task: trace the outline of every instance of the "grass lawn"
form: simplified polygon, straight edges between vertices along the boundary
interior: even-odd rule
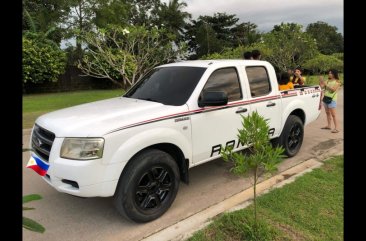
[[[95,90],[87,91],[65,92],[59,93],[41,94],[23,95],[23,128],[31,128],[33,125],[37,117],[45,113],[64,108],[95,101],[120,96],[125,92],[120,89],[115,89],[113,90]]]
[[[197,232],[188,240],[192,241],[215,240],[317,240],[343,240],[344,231],[343,210],[344,197],[343,188],[344,181],[343,172],[344,163],[343,156],[337,156],[326,161],[322,167],[300,177],[294,182],[263,195],[258,198],[258,211],[260,223],[258,230],[260,234],[259,238],[254,237],[252,228],[253,220],[253,206],[235,212],[223,214],[216,218],[209,226],[202,230]]]

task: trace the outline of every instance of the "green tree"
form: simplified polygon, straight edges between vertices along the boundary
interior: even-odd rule
[[[231,14],[222,13],[218,12],[213,14],[215,15],[211,16],[200,16],[198,17],[198,21],[206,22],[211,25],[213,30],[214,30],[217,35],[217,38],[224,43],[228,47],[232,47],[232,43],[234,38],[232,34],[232,30],[235,26],[239,19],[237,18],[235,14],[231,15]]]
[[[98,8],[95,8],[95,16],[93,20],[94,24],[99,28],[104,28],[108,26],[109,25],[128,25],[130,11],[129,11],[131,7],[127,2],[126,0],[99,0],[99,3]]]
[[[81,35],[85,32],[87,32],[91,30],[93,26],[93,19],[95,18],[95,14],[96,10],[100,4],[98,0],[68,0],[69,5],[71,9],[69,13],[68,17],[64,24],[68,27],[68,33],[67,37],[71,38],[76,36],[76,58],[81,60],[83,53],[82,44],[82,39]]]
[[[161,4],[160,0],[126,0],[127,5],[128,3],[129,9],[129,15],[128,17],[130,26],[131,25],[133,25],[149,27],[154,21],[157,17],[156,13],[159,8],[162,4]]]
[[[249,22],[245,22],[239,24],[232,28],[233,35],[234,37],[233,42],[234,40],[234,46],[241,46],[239,45],[249,46],[259,41],[262,35],[258,32],[256,24]]]
[[[315,57],[307,61],[303,66],[304,68],[312,70],[315,74],[323,73],[327,73],[328,70],[333,68],[339,70],[337,71],[343,72],[343,61],[338,59],[336,56],[319,54]]]
[[[161,5],[160,0],[67,0],[70,1],[71,10],[68,19],[65,23],[69,30],[69,38],[76,37],[76,53],[72,54],[79,60],[82,58],[85,48],[82,36],[96,28],[107,28],[108,25],[124,26],[128,25],[141,26],[145,26],[145,28],[150,28],[154,27],[152,22],[156,17],[153,12]]]
[[[98,78],[106,78],[110,80],[114,83],[122,87],[127,87],[134,84],[141,76],[145,74],[157,65],[173,61],[178,56],[185,51],[183,45],[172,46],[172,39],[166,39],[167,34],[164,29],[153,28],[149,30],[141,26],[132,26],[124,28],[119,26],[111,26],[105,29],[99,29],[97,33],[91,32],[84,34],[84,40],[88,45],[85,56],[79,62],[78,67],[82,70],[84,74]]]
[[[195,39],[198,45],[195,50],[198,56],[206,55],[212,53],[220,52],[223,50],[223,46],[222,41],[218,40],[217,34],[209,23],[201,21],[196,33]]]
[[[248,147],[248,155],[238,152],[233,153],[231,148],[222,151],[222,156],[225,161],[233,161],[234,167],[230,170],[234,173],[241,176],[245,176],[250,173],[253,177],[254,210],[255,230],[257,226],[257,196],[256,187],[259,177],[264,174],[273,172],[277,170],[277,165],[282,161],[284,149],[281,147],[272,147],[268,134],[269,130],[268,120],[266,120],[255,111],[246,117],[242,115],[242,129],[238,130],[238,136],[239,140],[243,145]]]
[[[199,58],[205,55],[213,53],[219,53],[224,50],[225,47],[229,47],[231,48],[236,45],[236,38],[233,34],[233,29],[238,20],[234,15],[228,15],[225,13],[216,13],[212,16],[199,16],[197,20],[193,20],[192,23],[187,26],[187,30],[185,38],[188,43],[190,52],[196,53],[190,58]]]
[[[116,25],[120,26],[131,25],[135,25],[149,27],[153,24],[154,20],[158,18],[157,14],[158,10],[164,5],[158,0],[98,0],[94,3],[96,3],[92,9],[94,14],[95,14],[92,22],[99,28],[105,28],[109,25]]]
[[[292,68],[296,66],[301,66],[308,60],[314,57],[318,53],[316,44],[315,40],[306,33],[302,31],[302,25],[293,23],[281,23],[281,25],[275,25],[273,30],[271,32],[267,33],[262,36],[263,40],[262,44],[266,46],[270,51],[267,56],[263,59],[267,60],[273,64],[276,69],[280,70],[285,71],[289,68]]]
[[[188,6],[185,2],[180,2],[180,0],[170,0],[168,4],[164,3],[160,6],[156,12],[157,17],[156,24],[162,26],[167,29],[168,32],[175,35],[178,41],[181,41],[185,31],[187,25],[186,21],[191,18],[191,14],[182,10]]]
[[[330,24],[320,21],[307,25],[306,32],[314,38],[315,38],[317,43],[318,49],[322,54],[326,54],[327,55],[339,52],[343,52],[344,46],[343,42],[344,42],[342,34],[337,32],[337,27],[329,25]]]

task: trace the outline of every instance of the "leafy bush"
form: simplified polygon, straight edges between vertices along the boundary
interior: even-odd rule
[[[200,59],[241,59],[243,58],[243,54],[246,50],[243,46],[239,46],[239,47],[233,49],[229,48],[224,48],[224,50],[220,53],[214,53],[207,55],[202,56]]]
[[[35,221],[29,218],[23,216],[23,220],[22,224],[23,228],[25,228],[31,231],[42,233],[45,232],[45,228],[42,225]],[[29,195],[23,196],[23,204],[28,202],[36,200],[40,200],[42,198],[40,195],[36,194],[31,194]],[[35,208],[24,207],[23,205],[23,211],[29,210],[33,210]]]
[[[22,61],[23,65],[23,83],[31,82],[36,83],[42,83],[48,81],[57,82],[59,75],[63,74],[66,64],[66,54],[57,46],[52,42],[48,40],[37,37],[37,36],[26,35],[22,37],[23,49],[23,57]]]
[[[35,221],[29,218],[23,216],[22,224],[23,228],[25,228],[31,231],[42,233],[46,232],[45,231],[45,229],[42,225]],[[40,195],[36,194],[32,194],[24,196],[23,197],[22,204],[27,203],[33,201],[42,199],[42,197]],[[25,207],[23,205],[23,211],[32,210],[36,209],[35,208]],[[33,149],[26,148],[22,148],[22,152],[30,151]]]
[[[263,44],[272,51],[265,59],[269,61],[277,70],[285,71],[289,68],[298,66],[298,65],[302,66],[308,60],[314,57],[318,52],[315,40],[312,38],[307,33],[302,31],[302,25],[298,24],[290,23],[281,23],[279,26],[275,25],[272,31],[263,35]]]
[[[344,53],[335,53],[330,56],[333,56],[342,61],[344,60]]]
[[[220,53],[215,53],[201,57],[204,59],[243,59],[243,53],[246,51],[251,51],[257,48],[261,53],[261,59],[270,62],[274,67],[276,71],[287,71],[288,68],[293,68],[299,65],[303,65],[308,60],[314,57],[318,52],[315,40],[310,37],[307,33],[302,31],[302,25],[291,23],[282,23],[278,26],[276,25],[272,31],[262,35],[262,41],[253,44],[249,46],[243,46],[233,49],[226,48]]]
[[[316,57],[309,60],[303,65],[304,68],[312,70],[315,74],[322,73],[326,73],[329,69],[333,68],[339,70],[337,71],[343,72],[343,61],[337,58],[336,56],[332,55],[326,55],[320,54],[316,56]]]

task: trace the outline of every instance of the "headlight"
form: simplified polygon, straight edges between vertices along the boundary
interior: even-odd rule
[[[60,156],[67,159],[86,160],[101,158],[103,154],[104,143],[104,139],[102,138],[65,138],[62,145],[61,150]]]

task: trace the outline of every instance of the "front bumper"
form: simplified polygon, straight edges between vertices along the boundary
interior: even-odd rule
[[[63,140],[63,138],[55,138],[49,158],[49,168],[46,175],[43,178],[46,182],[58,191],[81,197],[104,197],[113,196],[121,173],[123,167],[122,163],[107,164],[103,163],[103,159],[97,159],[84,161],[64,159],[59,156],[60,151]]]

